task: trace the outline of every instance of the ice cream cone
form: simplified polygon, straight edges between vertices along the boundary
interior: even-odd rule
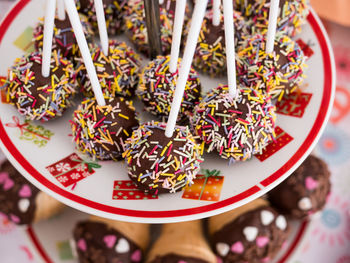
[[[55,199],[47,194],[43,192],[39,192],[35,200],[36,204],[36,208],[33,222],[35,223],[41,221],[41,220],[45,220],[61,212],[65,207],[65,205]]]
[[[174,254],[185,257],[196,258],[212,263],[216,262],[216,258],[214,254],[211,250],[203,234],[202,229],[201,221],[197,220],[188,222],[167,224],[163,225],[162,233],[151,249],[148,255],[146,262],[151,262],[157,258],[164,256],[168,254]]]
[[[211,217],[209,220],[209,231],[210,235],[214,234],[215,233],[221,229],[226,225],[234,220],[239,216],[242,214],[246,213],[255,209],[259,207],[266,206],[268,206],[268,202],[266,200],[259,198],[243,206],[237,208],[228,212],[220,214],[216,216]]]

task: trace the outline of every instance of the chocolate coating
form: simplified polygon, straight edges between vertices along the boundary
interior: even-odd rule
[[[84,221],[77,224],[73,231],[74,239],[76,243],[76,249],[78,253],[80,263],[117,263],[142,262],[143,258],[143,254],[140,248],[135,243],[115,229],[108,226],[102,223],[89,221]]]
[[[40,52],[34,52],[17,59],[13,67],[9,71],[5,86],[10,103],[14,105],[18,110],[20,114],[24,115],[27,119],[34,120],[47,121],[61,115],[68,107],[72,105],[72,100],[76,92],[77,83],[75,78],[73,66],[71,62],[62,56],[54,49],[51,59],[51,68],[49,77],[43,77],[41,72],[42,66],[42,57]]]
[[[273,208],[267,206],[263,206],[242,214],[231,222],[224,226],[212,236],[211,241],[212,246],[217,255],[221,258],[224,263],[242,263],[247,262],[251,263],[266,262],[273,258],[279,251],[288,237],[288,229],[287,222],[283,215],[279,215]]]
[[[201,259],[192,257],[188,257],[175,254],[167,254],[163,256],[158,256],[150,263],[206,263],[208,262]]]
[[[131,134],[134,128],[138,127],[138,120],[136,116],[135,109],[132,105],[132,102],[127,101],[122,97],[109,97],[105,96],[106,104],[105,106],[99,106],[97,103],[95,98],[89,98],[85,99],[74,113],[73,116],[73,122],[71,120],[72,134],[77,147],[81,152],[89,154],[92,157],[101,160],[120,160],[125,147],[124,142]]]
[[[325,206],[327,198],[331,188],[330,177],[330,172],[326,163],[316,156],[310,155],[285,181],[269,192],[268,196],[272,205],[282,213],[297,219],[305,218],[311,214],[321,210]]]
[[[277,31],[280,31],[290,36],[294,36],[301,31],[301,26],[305,24],[307,16],[309,13],[308,0],[279,0],[279,6],[280,10],[279,15],[277,19]],[[269,14],[270,4],[270,0],[236,0],[236,9],[242,12],[245,16],[249,23],[255,24],[257,30],[264,34],[267,32]]]
[[[52,48],[60,51],[63,57],[70,58],[80,55],[80,51],[75,37],[74,31],[72,28],[68,15],[67,14],[65,20],[62,21],[56,17],[54,22],[55,24],[54,29],[54,33],[52,43]],[[43,48],[43,42],[44,22],[42,18],[35,28],[33,34],[34,45],[36,50],[39,51]],[[80,15],[80,20],[82,24],[83,28],[84,34],[88,42],[93,42],[93,37],[94,33],[90,24],[87,19],[84,15]]]
[[[187,127],[180,126],[176,126],[172,138],[165,137],[165,131],[166,123],[156,122],[149,122],[141,125],[139,127],[126,142],[124,155],[128,169],[128,175],[136,184],[142,190],[153,194],[164,193],[173,193],[181,190],[186,186],[192,183],[200,169],[199,165],[203,161],[201,157],[200,147],[197,143],[195,139],[189,131]]]
[[[159,117],[164,121],[167,121],[172,103],[178,76],[178,69],[175,73],[171,73],[169,68],[170,56],[162,57],[164,56],[159,56],[154,60],[150,61],[147,66],[143,70],[140,79],[140,84],[137,91],[137,94],[144,104],[144,109],[149,112]],[[189,124],[189,119],[193,114],[194,107],[198,104],[201,98],[201,84],[196,71],[192,67],[191,69],[186,84],[182,101],[177,121],[178,124]],[[178,68],[180,65],[180,58],[178,62]]]
[[[36,197],[40,191],[36,188],[21,175],[12,165],[9,161],[6,161],[0,165],[0,212],[4,214],[13,222],[18,225],[31,224],[35,218],[36,204]]]
[[[125,28],[124,22],[123,18],[128,7],[127,4],[128,1],[122,0],[103,0],[103,8],[105,12],[105,16],[106,24],[109,35],[115,35],[123,32]],[[98,30],[98,26],[95,8],[93,0],[76,0],[77,6],[78,11],[88,17],[88,20],[92,25],[96,33]]]

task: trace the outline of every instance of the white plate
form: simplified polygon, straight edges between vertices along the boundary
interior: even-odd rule
[[[77,263],[78,261],[72,252],[72,247],[69,240],[72,240],[72,231],[78,221],[88,219],[88,215],[72,209],[66,209],[64,213],[55,218],[24,228],[25,233],[28,239],[28,244],[30,244],[34,253],[35,262],[56,263]],[[310,230],[310,221],[290,221],[290,234],[285,245],[277,255],[275,259],[270,263],[286,263],[297,252],[304,238]],[[160,232],[159,226],[155,226],[152,233],[156,232]],[[156,240],[157,236],[153,235],[150,240]]]
[[[72,168],[77,163],[78,156],[70,156],[76,151],[71,141],[69,121],[73,108],[61,118],[45,124],[33,123],[29,126],[20,126],[25,122],[12,105],[0,104],[0,145],[9,159],[25,177],[42,190],[68,205],[88,213],[119,220],[155,223],[185,221],[211,216],[240,206],[266,193],[286,178],[290,173],[294,171],[312,150],[320,136],[328,119],[333,100],[335,88],[335,71],[332,51],[324,28],[312,9],[307,24],[303,28],[302,34],[296,37],[310,44],[314,53],[308,61],[307,78],[303,89],[304,97],[300,97],[301,103],[297,102],[298,106],[294,111],[295,115],[303,111],[303,115],[298,117],[279,113],[277,124],[285,133],[273,147],[282,147],[273,154],[270,148],[267,160],[261,161],[255,157],[249,161],[229,166],[226,161],[211,155],[206,155],[202,175],[205,169],[219,170],[222,177],[208,179],[206,186],[201,188],[203,182],[198,182],[184,194],[183,192],[171,195],[162,195],[157,199],[147,199],[131,200],[130,197],[143,196],[136,191],[126,190],[127,185],[122,184],[123,189],[117,192],[128,199],[113,200],[113,196],[114,181],[125,181],[129,180],[124,162],[99,162],[100,168],[94,168],[94,173],[75,184],[65,188],[50,172],[56,174],[57,170],[66,171],[75,178],[89,174],[85,171],[79,171],[79,167]],[[37,18],[43,15],[43,0],[21,0],[13,8],[0,26],[0,76],[6,76],[8,67],[12,65],[13,61],[24,53],[23,47],[18,48],[18,42],[23,46],[30,35],[30,28],[36,24]],[[215,87],[220,81],[201,76],[203,87],[207,89]],[[80,156],[80,161],[87,160],[86,156]],[[202,200],[182,198],[188,196]],[[19,36],[23,36],[21,41],[15,41]],[[54,133],[50,138],[48,130]],[[43,124],[43,129],[36,127]],[[59,161],[67,158],[64,163]]]

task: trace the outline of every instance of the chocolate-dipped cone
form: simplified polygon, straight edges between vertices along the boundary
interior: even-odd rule
[[[274,258],[285,242],[288,236],[288,225],[285,217],[276,211],[263,199],[258,199],[246,205],[226,213],[213,217],[209,219],[209,230],[211,237],[211,244],[215,252],[221,259],[223,263],[230,262],[240,263],[247,262],[268,262]]]
[[[213,253],[203,235],[201,221],[197,220],[180,223],[164,224],[162,230],[160,237],[156,241],[148,254],[146,262],[151,263],[170,262],[168,263],[177,262],[182,260],[189,263],[202,262],[216,263],[216,257]]]
[[[79,222],[76,226],[73,232],[77,253],[79,258],[79,262],[86,263],[112,263],[117,262],[130,263],[143,262],[143,256],[149,242],[149,225],[147,224],[130,223],[106,219],[94,216],[93,216],[88,220]]]
[[[65,207],[65,205],[55,199],[47,194],[43,192],[39,192],[35,200],[36,204],[36,208],[33,222],[35,223],[44,220],[48,219],[60,213]]]

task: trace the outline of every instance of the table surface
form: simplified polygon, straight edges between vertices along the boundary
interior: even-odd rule
[[[318,216],[312,219],[306,235],[298,246],[298,248],[288,261],[291,263],[308,263],[312,262],[325,263],[350,263],[350,159],[350,41],[350,28],[343,27],[329,22],[324,22],[333,46],[335,56],[337,73],[337,89],[333,111],[328,125],[323,135],[313,153],[324,159],[328,164],[332,173],[332,191],[325,208]],[[16,227],[7,221],[0,218],[0,261],[4,263],[33,262],[39,261],[33,256],[35,253],[30,245],[25,233],[22,228]],[[0,0],[0,21],[8,11],[14,1],[8,1]],[[0,158],[4,157],[0,152]]]

